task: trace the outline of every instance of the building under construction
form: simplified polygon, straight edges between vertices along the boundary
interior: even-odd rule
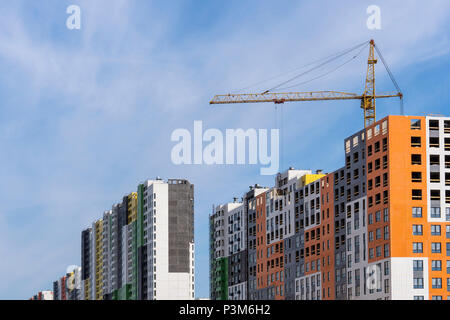
[[[343,146],[345,165],[331,173],[315,172],[291,169],[277,175],[274,186],[267,188],[256,185],[243,195],[243,200],[216,206],[210,218],[210,299],[286,299],[309,300],[398,299],[433,300],[450,299],[450,118],[426,116],[389,116],[367,126],[346,139]]]

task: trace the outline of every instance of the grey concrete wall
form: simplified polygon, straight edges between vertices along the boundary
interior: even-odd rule
[[[191,267],[190,263],[191,259],[189,251],[189,244],[194,241],[194,185],[190,184],[187,180],[169,180],[169,265],[169,272],[189,272]]]

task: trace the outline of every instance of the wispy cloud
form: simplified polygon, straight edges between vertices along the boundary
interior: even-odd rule
[[[264,3],[256,1],[199,4],[196,0],[174,3],[130,1],[76,1],[82,7],[82,30],[70,31],[65,28],[65,9],[71,1],[48,1],[36,3],[18,1],[1,3],[0,38],[0,91],[3,103],[0,109],[0,175],[2,179],[0,209],[0,255],[7,258],[0,265],[0,298],[28,298],[34,291],[48,287],[70,264],[79,263],[80,231],[128,192],[133,191],[139,181],[156,176],[189,178],[196,186],[196,223],[198,296],[208,295],[208,242],[207,217],[213,203],[226,201],[246,190],[247,186],[256,183],[272,185],[272,177],[260,177],[256,166],[233,167],[175,166],[170,163],[170,132],[179,127],[190,128],[196,119],[203,120],[206,126],[220,128],[273,127],[275,111],[272,105],[239,105],[228,107],[212,107],[207,104],[213,94],[231,91],[268,78],[374,37],[398,78],[412,81],[409,69],[448,56],[450,46],[448,41],[449,1],[409,1],[407,6],[400,2],[379,1],[382,12],[382,30],[374,32],[365,27],[367,1],[359,1],[351,6],[329,1],[315,1]],[[352,102],[284,106],[285,150],[285,165],[331,170],[341,165],[340,153],[343,137],[361,128],[360,115]],[[339,89],[360,92],[365,71],[365,52],[359,59],[340,72],[298,89],[303,90]],[[390,89],[387,77],[380,72],[380,88]],[[410,92],[416,89],[414,85],[403,90]],[[424,79],[416,79],[419,87]]]

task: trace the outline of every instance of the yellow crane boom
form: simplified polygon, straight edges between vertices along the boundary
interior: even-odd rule
[[[334,100],[360,100],[364,98],[364,95],[359,95],[355,93],[351,93],[332,91],[318,91],[314,92],[304,92],[268,93],[233,94],[215,95],[209,104],[222,104],[247,103],[272,102],[276,104],[281,104],[286,102],[307,101]],[[375,96],[375,98],[383,98],[400,97],[401,93],[393,94],[380,94]]]
[[[375,99],[386,98],[398,97],[402,100],[403,96],[387,65],[381,55],[378,49],[377,50],[392,80],[398,91],[397,93],[385,94],[375,94],[375,65],[377,62],[374,52],[376,48],[374,40],[371,40],[368,62],[367,75],[365,85],[365,90],[363,94],[359,94],[335,91],[298,92],[277,93],[266,91],[262,93],[236,94],[229,94],[215,95],[209,104],[255,103],[264,102],[272,102],[276,104],[282,104],[286,102],[307,101],[345,100],[361,100],[361,107],[364,111],[364,122],[365,128],[376,121]]]

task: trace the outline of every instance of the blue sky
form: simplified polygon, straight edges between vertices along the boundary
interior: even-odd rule
[[[170,159],[170,133],[179,127],[192,130],[194,120],[203,120],[204,128],[273,128],[275,113],[273,104],[212,107],[208,103],[213,94],[230,92],[374,38],[382,50],[405,95],[405,113],[414,115],[435,114],[448,115],[450,71],[450,3],[445,0],[422,1],[410,0],[407,7],[403,1],[347,1],[344,6],[336,1],[100,1],[55,0],[23,1],[0,2],[0,165],[0,299],[27,299],[37,291],[51,288],[52,281],[63,274],[67,266],[80,263],[80,232],[126,194],[135,190],[138,183],[149,178],[188,178],[195,186],[197,297],[208,296],[208,218],[212,205],[240,197],[251,184],[273,185],[273,177],[259,175],[259,166],[174,166]],[[285,155],[283,161],[284,167],[331,171],[343,165],[343,139],[363,127],[362,116],[358,101],[291,104],[283,107]],[[298,91],[319,90],[341,90],[359,93],[363,88],[367,51],[339,72],[299,88]],[[375,3],[381,7],[382,30],[367,30],[366,7]],[[66,8],[72,4],[79,4],[82,14],[82,30],[68,30]],[[382,101],[377,105],[379,117],[400,112],[398,101]],[[393,91],[392,86],[380,64],[377,68],[377,87],[379,91]]]

